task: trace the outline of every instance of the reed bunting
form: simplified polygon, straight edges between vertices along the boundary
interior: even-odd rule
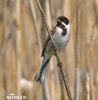
[[[69,18],[63,17],[65,16],[61,16],[59,17],[58,17],[56,26],[52,29],[51,34],[55,43],[56,46],[59,52],[63,50],[64,50],[64,49],[68,42],[70,38],[71,34],[70,23],[68,19]],[[48,68],[47,65],[49,62],[52,56],[55,55],[54,48],[53,50],[53,45],[52,45],[50,37],[48,36],[46,41],[45,42],[41,56],[42,58],[42,64],[41,64],[39,72],[37,73],[34,79],[36,81],[41,81],[39,82],[44,83]]]

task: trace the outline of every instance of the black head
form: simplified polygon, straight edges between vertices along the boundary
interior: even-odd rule
[[[62,16],[58,17],[57,21],[57,25],[55,25],[63,30],[62,35],[63,36],[65,36],[66,35],[68,26],[66,25],[69,25],[69,21],[66,17]]]
[[[65,17],[63,16],[59,16],[61,17],[58,17],[57,21],[59,21],[64,22],[67,26],[69,24],[69,20]]]

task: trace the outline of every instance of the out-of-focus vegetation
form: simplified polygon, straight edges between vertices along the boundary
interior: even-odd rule
[[[36,3],[36,0],[0,0],[0,100],[2,100],[1,95],[2,97],[2,91],[5,91],[7,93],[12,93],[14,92],[19,93],[21,92],[28,97],[28,100],[68,100],[67,94],[61,77],[59,71],[57,67],[57,63],[55,57],[53,57],[49,64],[49,69],[46,81],[46,86],[44,90],[40,84],[34,82],[33,79],[35,75],[39,69],[41,57],[41,53],[43,45],[47,36],[47,32],[43,20]],[[68,80],[72,96],[76,100],[98,100],[98,44],[98,0],[40,0],[41,5],[45,13],[50,29],[55,26],[57,17],[63,15],[69,18],[71,25],[71,34],[72,32],[71,38],[68,44],[65,49],[65,51],[61,53],[62,60],[64,69]]]

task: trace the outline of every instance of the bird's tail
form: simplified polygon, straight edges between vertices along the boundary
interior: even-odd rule
[[[43,55],[42,62],[42,63],[39,71],[36,75],[34,79],[36,82],[39,81],[42,83],[44,83],[47,71],[48,71],[48,69],[47,65],[50,60],[51,57],[47,55],[45,55],[44,57]]]

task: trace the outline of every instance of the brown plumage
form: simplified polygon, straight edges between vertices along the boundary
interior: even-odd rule
[[[44,44],[42,52],[41,57],[45,55],[44,54],[47,49],[47,44],[48,44],[50,40],[50,36],[48,36]],[[51,31],[51,32],[52,37],[55,33],[55,26]]]

